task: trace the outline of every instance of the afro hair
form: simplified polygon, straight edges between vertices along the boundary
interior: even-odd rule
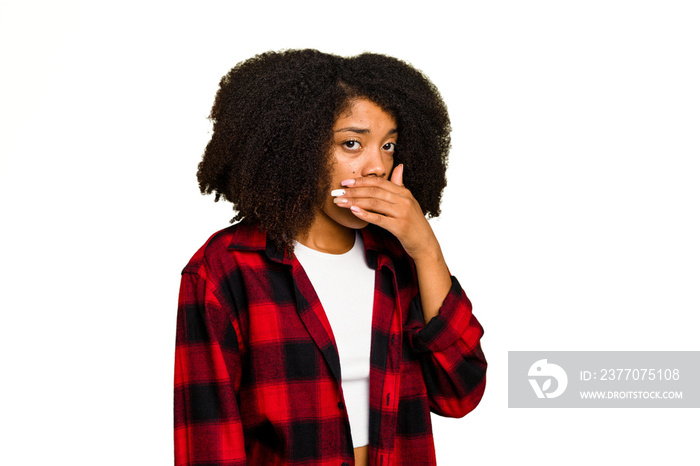
[[[436,87],[419,71],[407,63],[385,55],[369,53],[347,58],[308,49],[264,53],[239,63],[222,78],[210,116],[213,123],[213,133],[199,165],[197,175],[201,192],[205,194],[215,193],[215,202],[221,198],[231,202],[237,212],[232,222],[243,219],[256,223],[279,247],[292,246],[294,238],[308,230],[330,187],[332,129],[336,118],[356,99],[367,98],[395,117],[400,137],[394,155],[394,165],[405,164],[404,185],[409,188],[426,216],[439,216],[442,191],[446,184],[445,175],[450,144],[450,123],[446,107]]]

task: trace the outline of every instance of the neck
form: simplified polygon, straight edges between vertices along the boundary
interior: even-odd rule
[[[295,239],[304,246],[322,252],[332,254],[342,254],[349,251],[353,247],[355,239],[355,230],[344,226],[332,220],[323,212],[319,210],[309,230]]]

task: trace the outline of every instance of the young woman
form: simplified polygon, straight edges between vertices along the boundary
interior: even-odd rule
[[[479,342],[483,332],[458,281],[449,274],[440,246],[425,216],[438,216],[450,139],[449,115],[436,89],[419,71],[396,59],[374,53],[344,58],[309,50],[262,54],[238,64],[222,79],[210,117],[215,126],[197,173],[201,190],[234,203],[236,224],[213,235],[183,269],[178,316],[175,379],[175,464],[180,465],[412,465],[436,463],[429,411],[446,416],[461,417],[478,405],[485,387],[486,363]]]

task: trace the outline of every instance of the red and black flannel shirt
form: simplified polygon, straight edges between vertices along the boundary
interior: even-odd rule
[[[343,397],[339,359],[330,325],[311,284],[298,260],[277,250],[256,227],[241,222],[214,234],[183,269],[177,322],[174,411],[176,465],[354,465],[353,447]],[[362,230],[368,263],[376,272],[371,344],[369,465],[427,465],[436,464],[429,411],[452,417],[462,417],[478,404],[484,391],[486,364],[479,341],[484,331],[471,312],[471,305],[456,279],[437,316],[424,325],[413,262],[393,236],[371,225]]]

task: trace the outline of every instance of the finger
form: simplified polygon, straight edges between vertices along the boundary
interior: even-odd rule
[[[367,186],[363,187],[357,187],[334,190],[330,193],[333,197],[340,196],[350,198],[375,198],[385,200],[385,201],[394,203],[398,201],[400,197],[400,194],[391,192],[379,186]]]
[[[346,187],[379,187],[395,193],[399,193],[406,189],[384,178],[373,176],[367,176],[369,177],[352,178],[341,181],[341,186]]]
[[[401,215],[400,210],[397,205],[386,201],[374,198],[337,198],[333,200],[339,207],[352,208],[353,206],[361,208],[363,210],[380,214],[386,216],[397,218]]]
[[[404,165],[400,164],[396,167],[395,167],[393,171],[391,176],[390,181],[395,184],[403,187],[403,179]]]
[[[350,209],[353,214],[359,218],[369,223],[374,224],[383,228],[393,233],[393,223],[394,219],[377,213],[368,211],[361,208],[357,206],[352,206]]]

